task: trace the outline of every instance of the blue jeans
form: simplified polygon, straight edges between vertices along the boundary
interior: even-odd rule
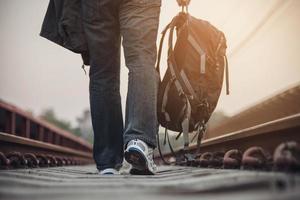
[[[159,19],[161,0],[83,0],[83,26],[87,39],[90,57],[90,70],[89,74],[90,80],[89,90],[90,94],[90,103],[92,122],[94,133],[94,158],[99,170],[107,168],[118,168],[122,165],[124,145],[133,139],[140,139],[154,148],[156,147],[156,134],[158,130],[157,114],[156,114],[158,82],[159,78],[155,69],[156,55],[156,42]],[[121,36],[124,50],[126,65],[129,70],[129,79],[126,105],[125,128],[123,124],[120,93],[120,56]]]

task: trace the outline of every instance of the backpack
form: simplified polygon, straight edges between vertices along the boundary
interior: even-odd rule
[[[228,69],[228,64],[226,56],[226,39],[224,34],[208,22],[200,19],[197,19],[185,12],[180,12],[166,27],[162,33],[159,49],[156,70],[160,75],[160,64],[163,42],[165,35],[169,29],[167,69],[162,81],[159,82],[157,113],[159,122],[162,127],[165,127],[165,135],[164,144],[166,144],[166,139],[168,139],[170,150],[174,155],[174,151],[169,140],[168,129],[179,133],[176,139],[183,133],[184,146],[183,150],[188,151],[190,141],[188,133],[195,132],[198,137],[197,142],[198,149],[199,149],[202,137],[206,129],[206,125],[212,113],[216,107],[222,88],[224,71],[226,75],[227,94],[229,94]],[[175,29],[178,37],[173,49],[173,34]],[[160,145],[158,141],[158,149],[162,159],[166,163],[161,154]]]

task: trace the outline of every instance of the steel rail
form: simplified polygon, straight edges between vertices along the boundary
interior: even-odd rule
[[[0,151],[6,153],[13,151],[17,151],[21,148],[22,150],[26,150],[26,152],[31,153],[32,152],[37,153],[42,151],[45,152],[49,152],[67,155],[74,156],[76,156],[88,159],[92,159],[92,154],[90,153],[61,146],[43,142],[30,139],[9,134],[0,132]]]
[[[0,169],[22,168],[33,167],[47,167],[68,165],[87,164],[93,162],[92,155],[92,145],[85,140],[55,126],[42,119],[35,117],[31,114],[20,109],[10,104],[0,101]]]
[[[0,132],[0,169],[24,168],[31,167],[29,168],[40,167],[50,167],[68,165],[75,165],[88,164],[93,163],[92,153],[88,151],[79,150],[48,143],[22,137]]]
[[[71,147],[75,147],[80,149],[92,152],[92,147],[87,141],[72,134],[67,131],[63,130],[48,122],[39,118],[33,116],[29,113],[24,111],[17,107],[4,102],[0,102],[0,111],[6,115],[0,121],[5,127],[2,132],[8,133],[12,135],[22,136],[23,137],[54,144],[59,144],[60,146]],[[36,138],[31,138],[32,131],[31,129],[34,124],[38,127],[37,134]],[[19,128],[22,129],[18,134],[16,130],[17,128],[16,119],[17,117],[21,118],[23,121]],[[50,132],[46,132],[47,129]],[[1,133],[1,128],[0,131]]]
[[[280,146],[280,144],[284,143],[288,146],[287,142],[293,141],[296,145],[296,143],[300,143],[300,113],[293,115],[265,123],[241,130],[237,131],[224,135],[213,138],[204,140],[201,145],[199,150],[195,144],[190,147],[187,153],[182,151],[183,150],[177,149],[175,151],[175,156],[180,157],[187,154],[193,155],[194,158],[204,159],[213,157],[213,154],[220,154],[223,160],[226,157],[223,157],[226,152],[235,150],[240,152],[240,157],[245,155],[247,151],[252,151],[252,154],[261,154],[266,160],[268,156],[271,160],[273,154],[273,161],[277,155],[275,155],[276,151]],[[297,167],[299,167],[300,158],[299,146],[293,148],[293,150],[289,149],[290,153],[294,155],[295,157],[293,162],[297,162]],[[173,154],[168,152],[168,153],[163,154],[165,160],[175,160]],[[155,155],[156,162],[162,162],[159,155]],[[176,161],[178,164],[178,157]],[[259,151],[261,153],[256,153]]]
[[[291,116],[265,123],[241,130],[233,132],[228,134],[205,140],[201,145],[201,151],[207,151],[210,149],[214,149],[219,151],[223,150],[224,151],[229,149],[227,148],[238,148],[244,150],[249,147],[255,145],[261,145],[265,148],[271,150],[273,149],[282,142],[290,140],[295,140],[300,142],[300,134],[296,133],[300,130],[300,114],[296,114]],[[195,145],[190,149],[195,149],[196,147]]]

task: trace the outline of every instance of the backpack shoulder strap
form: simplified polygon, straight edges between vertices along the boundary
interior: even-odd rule
[[[227,56],[225,56],[225,66],[226,70],[225,68],[226,72],[226,94],[229,95],[230,94],[229,85],[229,76],[228,61]]]
[[[173,33],[172,28],[174,31],[174,29],[176,25],[180,19],[180,17],[182,18],[179,13],[179,15],[175,16],[172,20],[164,29],[161,34],[162,34],[162,35],[159,46],[158,55],[156,66],[156,69],[159,74],[160,74],[160,63],[162,51],[163,43],[165,36],[168,30],[170,29],[170,35],[173,35]],[[170,50],[170,46],[172,50],[172,40],[170,45],[170,43],[169,44],[168,52]],[[169,37],[169,42],[170,42],[170,38]],[[171,33],[172,31],[172,34]]]
[[[162,51],[163,43],[165,36],[168,30],[169,29],[172,22],[170,22],[164,29],[161,34],[162,34],[162,35],[159,46],[158,56],[156,65],[156,69],[160,76],[160,63]]]
[[[157,145],[160,157],[164,164],[168,165],[172,164],[166,160],[165,159],[163,155],[162,154],[160,141],[160,137],[158,131],[157,134]]]

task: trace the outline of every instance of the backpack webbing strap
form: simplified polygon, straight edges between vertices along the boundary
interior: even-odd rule
[[[187,150],[189,146],[189,124],[191,117],[191,105],[187,97],[186,98],[186,103],[187,107],[185,113],[185,117],[182,122],[182,129],[184,141],[184,150]]]
[[[171,60],[170,59],[168,63],[172,77],[175,77],[174,82],[174,83],[179,94],[180,97],[182,94],[185,94],[183,89],[176,75],[176,67],[175,69]]]
[[[192,137],[191,142],[192,144],[198,135],[198,132],[196,132],[196,134]]]
[[[206,55],[205,51],[201,48],[195,39],[191,34],[189,34],[187,39],[191,45],[197,52],[200,56],[200,70],[199,70],[201,74],[205,74],[206,68]]]
[[[226,72],[225,71],[226,75],[226,93],[228,96],[230,92],[229,89],[229,76],[228,61],[227,56],[225,56],[225,66],[226,70],[225,68]]]
[[[161,112],[164,114],[165,118],[166,121],[169,122],[171,120],[169,115],[166,111],[165,109],[167,104],[168,98],[168,94],[171,86],[175,79],[175,77],[174,77],[172,78],[171,78],[169,82],[167,84],[164,91],[162,102]]]
[[[181,135],[182,135],[182,131],[180,132],[179,132],[175,139],[178,140]]]
[[[168,130],[169,129],[165,128],[165,136],[167,139],[168,145],[172,155],[176,158],[176,154],[171,144],[169,135]],[[161,158],[164,163],[164,164],[169,165],[173,164],[172,163],[165,160],[162,154],[160,143],[159,134],[157,133],[158,146],[158,150]]]
[[[165,131],[163,143],[163,145],[165,145],[167,141],[167,133],[165,129]]]
[[[178,122],[179,123],[184,117],[187,105],[185,103],[184,106],[183,105],[180,111],[176,120],[176,122]],[[177,141],[179,137],[179,136],[177,136],[176,139]],[[181,130],[180,134],[177,135],[179,135],[183,133],[182,132]]]
[[[161,160],[162,158],[163,163],[167,165],[170,165],[171,163],[165,160],[162,154],[160,143],[160,139],[158,131],[157,134],[157,140],[158,146],[157,144],[159,153]]]
[[[165,130],[168,142],[169,148],[173,156],[176,158],[176,155],[170,141],[168,130],[167,127]]]
[[[190,82],[187,77],[185,72],[183,71],[185,70],[181,70],[180,73],[181,78],[190,94],[194,97],[198,97],[197,96]]]
[[[171,24],[172,24],[173,20],[165,27],[166,28],[162,31],[161,35],[162,33],[162,35],[159,46],[158,56],[156,65],[156,69],[160,76],[160,64],[162,51],[163,43],[164,39],[168,29],[169,29]]]
[[[203,126],[199,125],[197,132],[198,136],[197,141],[197,151],[200,152],[200,147],[202,140],[204,134],[206,130],[206,125],[204,124]]]

